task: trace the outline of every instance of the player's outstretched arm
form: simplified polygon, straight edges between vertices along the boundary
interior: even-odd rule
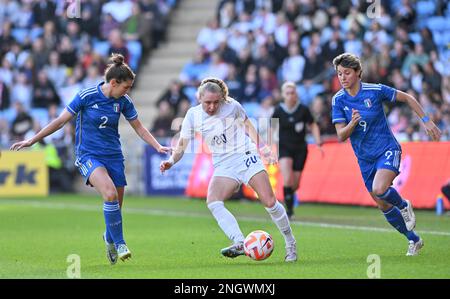
[[[439,141],[441,134],[440,130],[434,123],[425,113],[422,107],[418,101],[412,96],[404,92],[397,90],[396,100],[407,103],[415,112],[423,122],[426,132],[432,139],[434,141]]]
[[[148,144],[155,148],[159,153],[163,153],[167,154],[171,152],[171,149],[168,147],[162,146],[154,137],[148,130],[148,129],[143,126],[139,119],[136,118],[136,119],[129,121],[130,124],[133,128],[139,137],[143,140]]]
[[[65,124],[73,118],[73,114],[64,109],[62,113],[55,119],[46,126],[30,139],[15,143],[10,147],[10,150],[17,151],[23,148],[32,146],[32,145],[41,140],[47,136],[62,128]]]
[[[189,142],[189,140],[184,138],[179,137],[178,143],[176,147],[173,151],[171,156],[168,160],[162,161],[160,165],[160,169],[161,173],[164,173],[164,171],[169,169],[183,157],[186,148]]]

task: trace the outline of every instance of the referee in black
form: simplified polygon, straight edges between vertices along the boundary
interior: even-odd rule
[[[305,140],[306,128],[310,129],[317,145],[323,154],[322,145],[319,126],[314,120],[308,107],[300,103],[295,83],[287,81],[283,84],[281,89],[283,100],[275,109],[272,118],[279,118],[279,166],[283,177],[284,195],[284,201],[286,206],[288,217],[291,218],[294,213],[293,209],[294,205],[294,193],[298,188],[302,171],[304,167],[307,156],[307,144]]]

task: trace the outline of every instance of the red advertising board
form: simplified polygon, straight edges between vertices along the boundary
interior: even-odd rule
[[[339,204],[361,205],[374,206],[375,204],[365,188],[356,159],[350,144],[351,143],[332,143],[324,145],[324,153],[323,157],[315,145],[309,145],[309,152],[297,195],[302,202],[315,202]],[[416,208],[435,208],[436,198],[440,193],[441,186],[450,179],[450,142],[412,142],[410,143],[402,143],[402,158],[399,176],[394,181],[394,186],[404,198],[409,199]],[[187,196],[206,197],[207,184],[212,173],[212,163],[206,163],[208,154],[198,154],[186,191]],[[283,193],[282,178],[277,165],[267,166],[271,184],[278,199],[283,200]],[[250,198],[255,198],[255,194],[251,188],[245,187],[244,194]],[[444,200],[446,210],[450,208],[450,204]]]

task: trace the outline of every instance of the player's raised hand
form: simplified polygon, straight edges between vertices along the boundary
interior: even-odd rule
[[[361,116],[358,110],[352,108],[352,117],[351,121],[354,125],[359,124],[357,123],[361,120]]]
[[[433,121],[429,120],[431,121],[429,121],[425,123],[424,124],[427,135],[431,137],[433,141],[439,141],[441,136],[441,132],[439,128],[435,125]]]
[[[29,147],[33,144],[28,140],[24,140],[24,141],[17,142],[13,144],[10,148],[10,150],[14,151],[18,151],[23,148],[28,147]]]

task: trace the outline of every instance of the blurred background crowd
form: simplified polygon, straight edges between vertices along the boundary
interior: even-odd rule
[[[205,20],[205,26],[197,36],[198,49],[191,61],[187,61],[178,77],[167,83],[167,90],[157,99],[151,99],[151,109],[158,109],[158,116],[152,124],[146,124],[158,138],[173,136],[187,110],[197,103],[195,96],[196,89],[203,77],[210,76],[220,77],[228,84],[231,96],[241,102],[251,118],[270,117],[274,106],[281,101],[280,85],[287,80],[296,82],[301,102],[309,106],[320,127],[325,140],[336,141],[335,129],[331,122],[331,98],[340,88],[331,62],[334,57],[344,52],[351,52],[361,57],[363,64],[363,81],[389,85],[414,95],[443,132],[442,140],[450,140],[450,4],[444,0],[373,0],[220,0],[214,18]],[[183,0],[0,0],[0,150],[33,134],[58,115],[79,90],[94,85],[101,80],[109,53],[121,53],[135,72],[139,74],[139,65],[165,40],[171,12]],[[386,113],[393,132],[399,141],[429,141],[414,112],[400,104],[386,106]],[[67,125],[65,129],[48,137],[43,145],[55,147],[55,154],[62,161],[54,167],[69,173],[73,170],[73,126]],[[67,8],[78,1],[81,9],[71,12],[80,14],[76,18],[69,16]]]
[[[177,0],[117,0],[113,1],[97,0],[0,0],[0,149],[6,149],[14,142],[25,139],[38,131],[56,117],[81,89],[93,86],[102,80],[104,70],[110,53],[121,53],[135,72],[139,72],[139,66],[146,56],[164,40],[170,12],[175,7]],[[67,124],[65,128],[46,138],[43,144],[47,152],[50,174],[51,186],[58,186],[63,189],[58,191],[70,191],[70,174],[75,171],[72,158],[73,154],[74,124]],[[53,184],[52,180],[59,180],[59,184]]]
[[[251,118],[270,117],[274,106],[281,101],[280,84],[287,80],[296,82],[301,102],[309,106],[327,140],[336,140],[335,131],[330,119],[331,97],[341,88],[332,65],[332,58],[344,52],[351,52],[361,57],[363,64],[363,81],[386,84],[414,95],[443,132],[443,140],[450,140],[450,6],[447,1],[410,1],[406,0],[378,1],[377,11],[371,6],[373,1],[300,0],[221,0],[215,18],[206,21],[206,25],[199,33],[197,39],[198,49],[192,61],[186,63],[179,77],[173,81],[158,101],[159,117],[153,125],[153,132],[160,137],[176,133],[171,125],[174,118],[183,117],[189,106],[196,104],[195,89],[204,76],[215,76],[225,80],[229,87],[231,96],[243,104]],[[429,139],[412,111],[399,103],[386,108],[389,124],[399,141],[428,141]]]

